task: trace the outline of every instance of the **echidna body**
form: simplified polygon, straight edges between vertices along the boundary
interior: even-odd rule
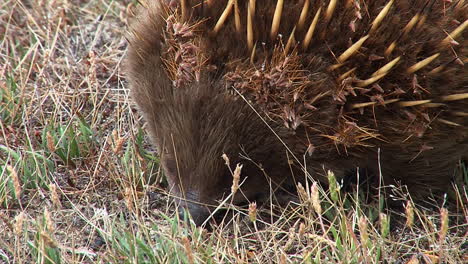
[[[320,180],[328,169],[340,177],[359,167],[383,177],[385,184],[399,184],[408,186],[409,191],[416,195],[426,194],[430,190],[447,190],[461,158],[468,155],[468,75],[464,66],[467,61],[467,48],[468,4],[464,1],[420,0],[409,1],[377,0],[264,1],[246,0],[215,0],[197,1],[183,0],[179,1],[147,1],[132,25],[127,65],[132,94],[142,113],[159,152],[171,190],[176,196],[190,201],[186,205],[197,223],[201,223],[209,214],[208,206],[231,194],[232,172],[236,163],[243,164],[241,175],[242,187],[233,198],[235,203],[253,200],[279,187],[302,181],[308,176]],[[224,152],[230,160],[229,167],[221,157]]]

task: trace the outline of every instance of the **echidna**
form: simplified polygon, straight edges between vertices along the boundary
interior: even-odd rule
[[[468,61],[466,33],[468,5],[465,1],[421,0],[300,0],[296,1],[214,0],[161,1],[144,2],[130,30],[127,71],[133,97],[142,113],[160,156],[172,192],[189,210],[196,223],[201,224],[210,213],[209,206],[231,194],[232,165],[242,163],[241,190],[233,198],[234,204],[254,200],[285,185],[292,185],[309,177],[322,181],[325,172],[332,169],[339,178],[358,167],[376,175],[383,175],[384,183],[406,185],[415,196],[426,194],[430,190],[446,191],[461,159],[468,157],[468,75],[463,65]],[[221,157],[224,152],[230,160],[230,168]]]

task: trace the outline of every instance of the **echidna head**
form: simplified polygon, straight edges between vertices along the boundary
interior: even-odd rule
[[[163,167],[170,186],[170,190],[181,209],[187,208],[197,225],[201,225],[220,202],[225,199],[236,204],[252,201],[267,193],[286,173],[281,173],[281,168],[286,168],[286,159],[280,143],[271,133],[269,129],[245,102],[219,92],[212,93],[215,89],[210,88],[216,84],[206,84],[199,87],[187,89],[175,89],[172,95],[165,98],[155,114],[157,121],[153,132],[157,139],[160,150]],[[238,163],[242,164],[240,183],[240,189],[231,198],[231,187],[233,183],[233,173]],[[229,162],[222,158],[224,153],[228,157]],[[284,163],[280,162],[279,156],[283,156]],[[266,172],[260,168],[269,168]]]

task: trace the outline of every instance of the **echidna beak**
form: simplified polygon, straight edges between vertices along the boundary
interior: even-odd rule
[[[189,221],[189,214],[196,225],[196,226],[200,226],[204,224],[210,216],[210,211],[206,205],[200,202],[199,196],[197,192],[189,191],[185,191],[183,199],[179,198],[175,200],[178,206],[179,219],[186,221]]]

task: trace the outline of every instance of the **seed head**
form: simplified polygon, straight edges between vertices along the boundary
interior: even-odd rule
[[[231,193],[234,194],[236,193],[239,187],[240,178],[242,167],[242,165],[241,164],[237,164],[233,174],[233,181],[231,189]]]
[[[249,204],[249,208],[248,212],[249,218],[251,222],[255,222],[257,218],[257,206],[256,202],[253,202]]]

